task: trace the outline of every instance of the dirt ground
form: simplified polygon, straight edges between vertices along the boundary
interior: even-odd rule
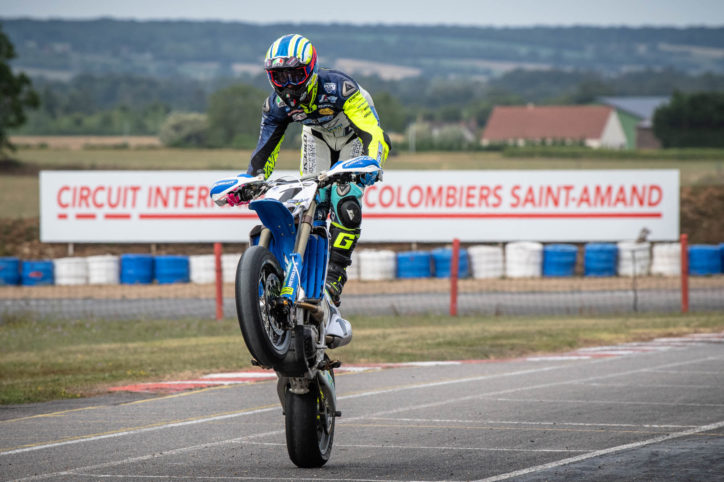
[[[681,191],[681,203],[680,214],[681,232],[688,234],[690,244],[715,244],[724,243],[724,185],[683,187]],[[69,255],[69,245],[64,243],[40,243],[39,238],[39,218],[28,219],[0,219],[0,256],[14,256],[23,259],[39,259],[64,257]],[[72,246],[72,254],[76,256],[86,256],[104,254],[143,253],[162,254],[211,254],[214,248],[209,244],[172,244],[76,244]],[[369,247],[403,250],[411,249],[408,243],[401,245],[363,245]],[[239,245],[223,245],[224,253],[232,253],[239,250]]]

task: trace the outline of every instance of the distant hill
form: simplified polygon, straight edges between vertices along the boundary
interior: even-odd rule
[[[0,18],[0,24],[15,45],[19,57],[13,65],[34,77],[41,76],[63,80],[80,73],[126,73],[152,76],[203,79],[253,76],[261,72],[261,59],[272,40],[285,33],[295,32],[308,36],[319,50],[321,65],[377,75],[384,79],[397,79],[410,76],[490,78],[514,69],[551,69],[592,70],[612,75],[632,70],[671,68],[689,73],[724,72],[724,28],[622,28],[572,27],[485,28],[443,26],[356,26],[336,24],[279,24],[269,25],[223,22],[155,21],[144,22],[103,19],[85,21],[10,19]]]

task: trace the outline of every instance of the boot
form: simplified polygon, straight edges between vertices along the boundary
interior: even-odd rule
[[[324,302],[326,306],[327,321],[325,343],[331,349],[346,345],[352,340],[352,328],[350,323],[346,319],[342,318],[338,309],[331,301],[330,296],[325,296]]]
[[[343,287],[347,280],[346,269],[352,262],[351,256],[360,234],[360,229],[351,229],[343,228],[335,223],[333,223],[330,229],[331,246],[325,286],[330,296],[332,302],[336,307],[340,306]]]

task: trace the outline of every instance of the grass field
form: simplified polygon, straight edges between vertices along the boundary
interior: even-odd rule
[[[104,393],[108,387],[130,383],[183,378],[216,371],[232,371],[250,367],[249,356],[235,320],[218,322],[193,320],[156,321],[67,321],[35,320],[23,317],[0,321],[0,403],[7,404],[34,402]],[[384,317],[351,319],[355,333],[353,343],[331,353],[346,363],[505,358],[537,353],[549,353],[585,346],[645,340],[660,336],[724,330],[724,314],[673,315],[581,318],[577,317],[525,318],[459,317]]]

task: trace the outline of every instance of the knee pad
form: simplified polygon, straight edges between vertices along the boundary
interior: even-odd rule
[[[332,221],[338,223],[345,228],[350,229],[356,229],[361,226],[362,216],[362,208],[360,200],[363,194],[363,189],[357,183],[345,183],[341,184],[337,183],[332,186],[330,199],[332,207],[333,218]]]

